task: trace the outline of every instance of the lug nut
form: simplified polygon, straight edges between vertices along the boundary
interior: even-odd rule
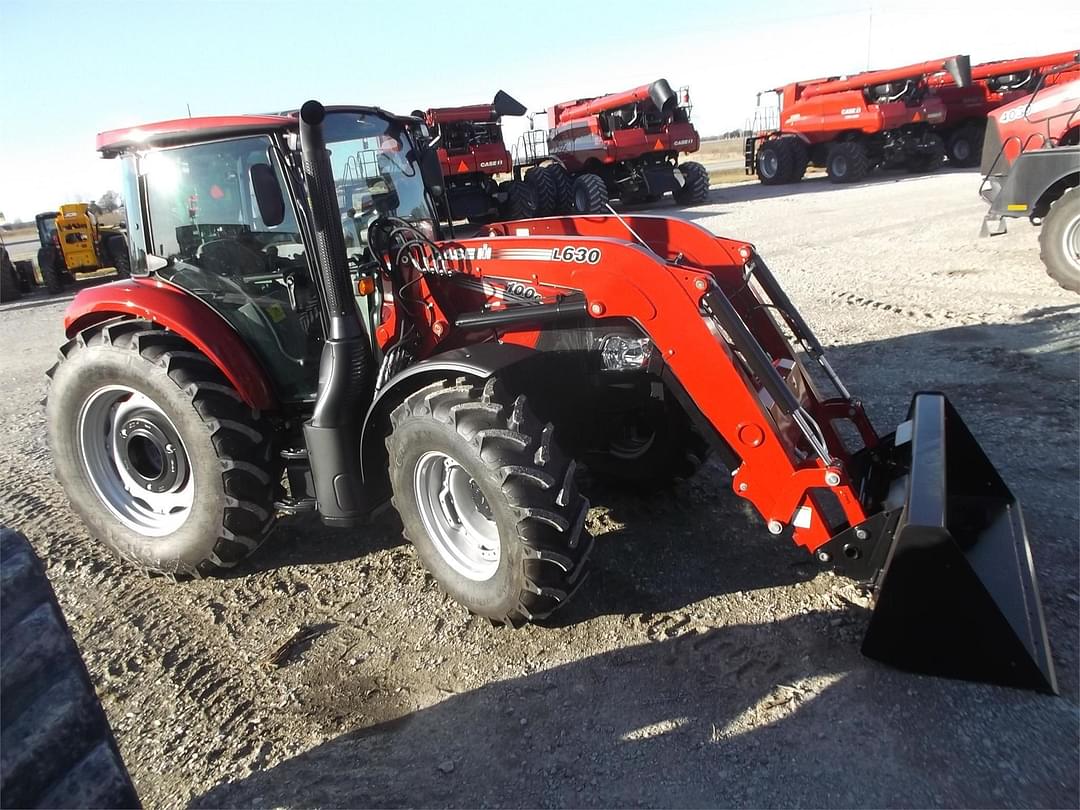
[[[862,540],[867,540],[868,534],[864,529],[860,528],[855,530],[855,535],[857,539]]]
[[[701,278],[697,278],[694,283],[695,288],[701,291],[706,290],[707,284],[705,280]]]
[[[830,471],[825,474],[825,481],[828,486],[838,486],[840,483],[840,477],[838,473]]]
[[[768,530],[771,534],[776,535],[780,534],[783,530],[783,524],[776,520],[770,520],[767,525]]]
[[[827,563],[831,561],[831,556],[828,552],[824,551],[820,551],[817,555],[818,560],[823,563]]]

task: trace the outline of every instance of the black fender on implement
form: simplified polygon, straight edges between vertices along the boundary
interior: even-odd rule
[[[463,377],[479,382],[485,381],[500,371],[536,356],[538,351],[513,344],[484,343],[448,351],[412,365],[397,374],[378,390],[365,417],[361,437],[361,470],[365,485],[376,491],[389,483],[385,440],[390,431],[390,414],[409,394],[436,380]]]

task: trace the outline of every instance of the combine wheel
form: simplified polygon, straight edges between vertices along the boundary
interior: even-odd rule
[[[791,138],[794,162],[791,180],[793,182],[798,182],[802,180],[805,174],[810,161],[809,149],[805,143],[799,138]]]
[[[1043,220],[1039,237],[1041,258],[1049,275],[1062,287],[1080,294],[1080,187],[1072,187],[1052,204]]]
[[[554,181],[557,191],[556,214],[568,214],[574,212],[574,180],[564,166],[559,163],[551,163],[545,167]]]
[[[529,219],[538,215],[538,204],[536,192],[531,186],[519,181],[506,181],[499,185],[500,191],[506,195],[506,200],[500,207],[500,215],[503,220]]]
[[[796,156],[793,144],[794,139],[784,137],[765,140],[758,149],[756,164],[759,181],[765,185],[777,185],[791,182],[795,179],[796,161]]]
[[[537,422],[522,395],[513,401],[501,394],[493,378],[482,389],[461,379],[453,384],[442,380],[412,394],[391,414],[392,432],[387,441],[394,504],[401,517],[405,533],[425,565],[446,593],[476,614],[513,626],[546,616],[563,604],[583,581],[584,565],[593,541],[584,526],[589,503],[579,494],[574,479],[574,466],[554,443],[552,426]]]
[[[702,164],[695,162],[687,162],[678,166],[678,171],[683,175],[684,185],[673,193],[674,200],[681,205],[694,205],[706,202],[709,194],[709,174]]]
[[[549,166],[539,166],[531,169],[524,176],[525,183],[533,189],[537,200],[537,216],[550,216],[557,213],[559,202],[559,190],[556,179],[551,172]]]
[[[0,715],[0,807],[139,807],[139,800],[122,760],[105,715],[42,566],[23,535],[0,526],[0,636],[3,648],[0,670],[3,692],[3,711]]]
[[[598,175],[590,173],[583,173],[575,178],[573,182],[573,211],[578,214],[596,214],[607,213],[608,191],[603,179]]]
[[[46,408],[47,429],[57,476],[75,509],[92,533],[119,556],[148,571],[178,576],[211,574],[232,566],[258,548],[272,527],[272,494],[276,480],[269,430],[259,413],[246,406],[220,371],[183,339],[143,320],[114,320],[86,329],[61,350],[61,360],[53,370]]]
[[[864,178],[870,170],[871,164],[862,145],[855,141],[837,142],[830,148],[826,163],[827,174],[832,183],[854,183]]]
[[[924,143],[929,145],[928,150],[915,155],[909,156],[905,162],[905,168],[912,173],[932,172],[938,170],[943,164],[946,153],[945,143],[941,137],[932,133],[925,137]]]
[[[58,294],[64,290],[66,270],[55,247],[47,246],[41,248],[38,252],[38,264],[45,287],[50,295]]]
[[[104,241],[104,252],[114,268],[119,278],[130,278],[131,270],[127,239],[122,234],[110,234]]]
[[[951,132],[946,145],[947,156],[951,165],[958,167],[968,167],[977,166],[981,160],[981,154],[984,135],[984,127],[977,124],[966,124]]]

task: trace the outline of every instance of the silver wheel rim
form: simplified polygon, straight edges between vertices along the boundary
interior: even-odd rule
[[[113,385],[97,389],[84,402],[78,415],[77,434],[82,462],[92,487],[107,509],[128,528],[144,536],[162,537],[178,530],[190,515],[194,499],[194,476],[186,450],[173,423],[157,404],[146,395],[125,386]]]
[[[953,146],[953,152],[955,159],[959,162],[964,162],[971,156],[971,149],[970,145],[966,139],[958,139]]]
[[[778,170],[778,166],[779,162],[778,157],[772,150],[767,150],[762,154],[760,163],[762,175],[766,178],[770,179],[774,177]]]
[[[1080,216],[1074,218],[1065,228],[1062,238],[1062,242],[1063,252],[1067,259],[1076,270],[1080,271]]]
[[[439,555],[454,571],[473,581],[485,581],[494,576],[499,566],[501,555],[499,532],[483,493],[470,475],[455,459],[441,452],[429,451],[418,460],[414,470],[414,488],[418,509],[426,531]]]
[[[847,166],[847,162],[846,157],[839,155],[833,158],[833,174],[837,177],[842,177],[846,174]]]

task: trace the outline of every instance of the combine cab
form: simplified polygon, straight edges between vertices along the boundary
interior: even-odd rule
[[[988,116],[982,155],[983,181],[979,193],[991,205],[982,227],[982,236],[1005,234],[1007,218],[1026,218],[1040,228],[1040,255],[1049,275],[1062,287],[1080,294],[1080,128],[1080,79],[1073,68],[1066,67],[1047,76],[1046,87],[991,112]]]
[[[678,204],[691,205],[707,201],[710,178],[702,165],[695,162],[678,163],[678,155],[698,151],[700,138],[690,121],[689,89],[684,87],[677,96],[664,78],[650,84],[615,94],[560,103],[547,109],[546,156],[554,160],[542,166],[534,167],[540,158],[530,153],[516,167],[519,173],[529,167],[524,179],[538,186],[550,186],[554,191],[551,206],[542,206],[542,213],[572,212],[581,214],[606,212],[609,200],[618,199],[628,203],[653,202],[669,192]]]
[[[62,204],[60,211],[40,213],[35,218],[41,247],[38,253],[38,263],[44,284],[52,295],[58,293],[79,274],[95,272],[106,267],[115,267],[118,276],[125,277],[131,272],[125,233],[120,229],[100,225],[87,203]]]
[[[139,176],[140,205],[131,204],[133,278],[79,292],[66,313],[67,342],[51,375],[45,418],[58,478],[89,530],[129,564],[181,578],[225,571],[259,547],[279,515],[311,512],[354,535],[390,501],[425,567],[446,592],[476,614],[513,626],[550,615],[584,585],[592,545],[577,465],[613,482],[656,485],[690,473],[685,461],[712,448],[731,471],[731,492],[756,508],[769,535],[787,537],[814,559],[868,585],[880,599],[863,650],[902,668],[1054,691],[1054,675],[1020,506],[943,393],[917,393],[896,432],[879,434],[754,246],[676,218],[637,215],[553,217],[494,224],[480,237],[446,241],[431,202],[444,192],[437,151],[412,139],[410,121],[372,107],[330,108],[310,100],[295,114],[169,121],[99,135],[99,149]],[[401,162],[385,162],[365,181],[377,217],[355,232],[337,205],[346,165],[370,143],[391,141]],[[215,184],[232,204],[205,213],[194,228],[177,200]]]
[[[433,144],[437,149],[446,184],[445,203],[448,207],[448,221],[465,218],[474,223],[485,223],[498,219],[517,219],[536,215],[538,206],[535,190],[518,180],[495,181],[496,175],[509,175],[512,170],[511,157],[504,143],[500,121],[503,116],[520,116],[525,114],[526,108],[503,91],[499,91],[491,104],[429,109],[425,112],[418,111],[413,114],[423,118],[428,127]]]
[[[929,93],[929,77],[941,71],[949,72],[957,88],[970,85],[970,70],[967,56],[955,56],[889,70],[866,72],[851,76],[796,82],[765,92],[777,94],[779,107],[759,108],[745,144],[746,174],[756,174],[763,184],[780,184],[801,181],[808,165],[824,167],[833,183],[850,183],[862,180],[873,168],[904,168],[913,172],[933,171],[941,165],[945,155],[945,143],[932,129],[946,118],[945,105]]]
[[[996,108],[1031,94],[1041,84],[1052,84],[1072,78],[1080,67],[1080,52],[1072,51],[1041,56],[991,62],[975,65],[971,70],[972,83],[966,87],[959,87],[947,71],[929,77],[928,82],[932,93],[945,104],[945,118],[935,129],[945,141],[946,151],[950,164],[960,167],[978,166],[980,162],[987,114]]]

